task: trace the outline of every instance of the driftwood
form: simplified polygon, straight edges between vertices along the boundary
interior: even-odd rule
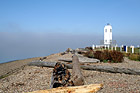
[[[60,61],[68,62],[72,63],[72,59],[70,58],[65,59],[67,58],[61,58],[57,60]]]
[[[103,72],[116,73],[122,73],[134,75],[140,75],[140,70],[136,69],[123,68],[119,67],[120,68],[116,67],[108,66],[94,65],[80,65],[82,69],[87,70],[94,70]],[[50,67],[54,68],[56,63],[58,62],[49,62],[39,61],[35,61],[28,64],[31,66],[37,66],[46,67]],[[66,65],[68,69],[72,69],[72,65],[70,64],[64,64]]]
[[[84,78],[81,71],[80,64],[80,63],[78,58],[75,54],[72,59],[72,67],[73,65],[72,70],[72,80],[75,86],[84,85]]]
[[[75,55],[74,54],[72,61],[72,77],[71,79],[71,75],[64,63],[57,62],[55,65],[54,70],[53,68],[53,73],[51,79],[51,86],[49,87],[53,88],[60,87],[75,86],[84,85],[84,78],[81,71],[80,64],[78,57]]]
[[[96,63],[100,62],[100,60],[93,58],[88,58],[80,55],[78,56],[80,63]],[[72,58],[59,58],[58,61],[71,62],[72,62]]]
[[[101,60],[88,58],[84,57],[80,57],[82,58],[79,58],[80,63],[99,63],[100,61]],[[72,60],[71,58],[61,58],[57,60],[59,61],[70,62],[71,64]]]
[[[73,81],[69,80],[71,79],[71,73],[70,73],[65,65],[65,64],[58,62],[57,62],[53,70],[52,76],[51,79],[51,83],[50,88],[64,87],[73,86],[74,86],[74,85]]]
[[[92,84],[88,85],[79,86],[67,87],[60,87],[46,90],[40,90],[32,92],[28,92],[31,93],[94,93],[98,91],[102,88],[103,85],[101,84]]]

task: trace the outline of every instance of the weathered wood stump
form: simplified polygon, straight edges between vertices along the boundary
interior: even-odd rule
[[[70,72],[68,70],[64,64],[62,63],[58,63],[60,62],[56,63],[55,68],[54,66],[53,73],[51,79],[51,83],[50,88],[62,87],[73,86],[74,86],[73,82],[70,80],[71,76]]]

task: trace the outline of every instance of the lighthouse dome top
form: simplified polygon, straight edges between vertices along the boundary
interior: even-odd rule
[[[107,25],[110,25],[108,22]]]
[[[103,28],[106,29],[112,29],[112,27],[108,22],[107,25]]]

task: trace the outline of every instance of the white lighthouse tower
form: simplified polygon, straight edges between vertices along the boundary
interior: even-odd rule
[[[108,23],[104,28],[104,45],[111,45],[112,43],[112,26]]]

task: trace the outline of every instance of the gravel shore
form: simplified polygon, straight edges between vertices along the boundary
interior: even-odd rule
[[[35,57],[37,58],[32,58],[21,60],[17,60],[5,63],[1,63],[0,66],[0,76],[1,78],[8,75],[13,73],[14,72],[15,72],[20,69],[21,69],[30,62],[32,62],[34,60],[39,60],[40,57]]]
[[[16,93],[33,91],[38,90],[42,90],[49,89],[50,82],[50,78],[52,73],[53,68],[43,67],[29,66],[25,66],[21,69],[20,69],[11,75],[2,79],[0,79],[0,93]],[[87,84],[104,84],[103,89],[102,89],[97,93],[140,93],[140,75],[130,75],[126,74],[112,73],[100,72],[96,71],[82,70],[86,83]],[[106,65],[120,67],[133,68],[140,69],[140,62],[132,61],[126,58],[125,59],[123,63],[94,63],[97,65]],[[58,54],[54,54],[46,57],[48,58],[43,61],[56,62],[57,62],[59,57],[67,58],[72,57],[72,54],[68,54],[62,55],[59,53]],[[26,65],[28,62],[30,61],[26,61]],[[68,70],[71,72],[71,69]],[[18,64],[20,62],[19,60]],[[38,57],[37,60],[39,59]]]

